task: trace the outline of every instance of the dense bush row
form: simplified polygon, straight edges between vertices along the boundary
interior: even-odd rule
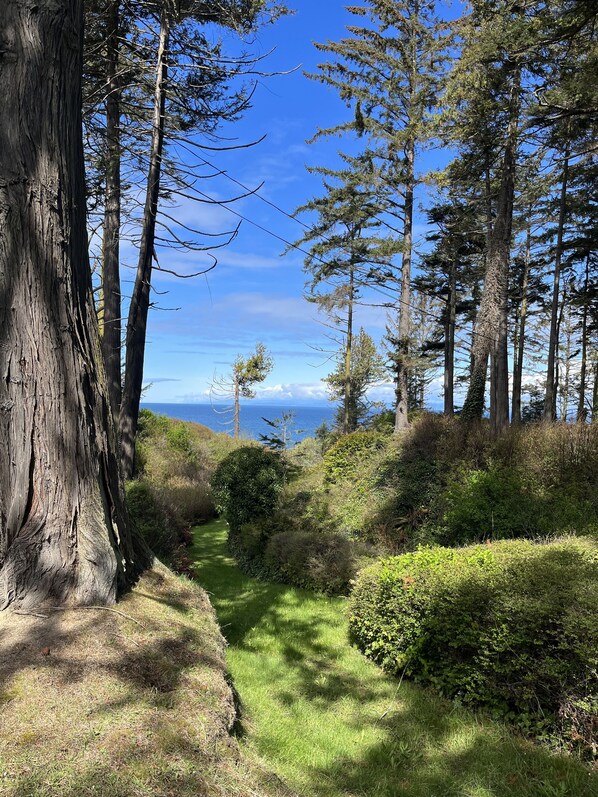
[[[351,547],[346,537],[336,532],[307,494],[300,493],[282,503],[281,499],[287,471],[278,454],[259,447],[248,446],[238,449],[223,460],[214,474],[212,482],[218,508],[225,516],[229,525],[229,545],[237,560],[246,572],[333,594],[346,592],[355,570]]]
[[[215,433],[205,427],[157,415],[143,408],[140,413],[136,452],[136,478],[126,486],[127,505],[130,516],[156,556],[172,565],[178,572],[186,572],[189,564],[184,550],[191,540],[190,529],[193,524],[204,522],[215,515],[216,511],[209,481],[217,461],[231,451],[235,444],[228,436]]]
[[[598,739],[598,547],[591,541],[570,539],[544,544],[527,541],[506,541],[457,549],[435,547],[381,560],[361,573],[350,599],[350,628],[353,639],[367,655],[395,673],[404,673],[468,705],[484,707],[537,737],[559,738],[565,743],[595,756]]]

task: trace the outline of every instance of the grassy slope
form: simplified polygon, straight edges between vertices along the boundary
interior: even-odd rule
[[[159,565],[143,577],[137,586],[113,611],[82,609],[23,616],[2,614],[0,620],[0,794],[4,797],[223,797],[260,797],[284,794],[276,784],[267,786],[268,776],[250,768],[239,756],[238,747],[228,732],[234,718],[233,698],[225,677],[224,643],[205,592]]]
[[[309,797],[540,797],[598,797],[598,778],[572,760],[554,755],[512,736],[502,725],[480,719],[408,683],[389,678],[347,644],[343,599],[331,599],[282,585],[264,583],[244,576],[226,552],[226,528],[221,520],[196,529],[192,555],[196,561],[198,579],[209,592],[229,645],[228,662],[242,701],[247,746],[253,750],[290,785]]]

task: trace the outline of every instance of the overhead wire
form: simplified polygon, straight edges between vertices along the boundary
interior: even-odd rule
[[[329,262],[303,248],[299,244],[289,241],[282,236],[229,206],[226,200],[220,201],[196,188],[194,190],[208,201],[220,206],[249,224],[283,243],[287,246],[300,252],[324,265],[330,266]],[[248,195],[255,196],[290,219],[295,221],[308,230],[314,230],[311,226],[260,194],[259,191],[251,189],[240,181],[228,174],[226,170],[221,170],[208,160],[204,158],[206,164],[247,191]],[[394,305],[398,304],[415,312],[422,313],[442,324],[443,318],[436,314],[415,306],[409,302],[384,291],[381,287],[373,284],[367,284],[370,289],[393,300]],[[496,343],[495,338],[473,330],[471,334]],[[438,298],[433,295],[424,291],[419,291],[430,298]],[[327,240],[325,236],[320,236]]]

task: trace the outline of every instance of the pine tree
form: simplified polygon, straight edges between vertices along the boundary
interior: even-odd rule
[[[367,398],[367,390],[385,377],[386,371],[383,358],[377,351],[373,339],[361,328],[352,345],[349,372],[346,367],[346,352],[341,349],[337,361],[337,368],[324,380],[329,386],[330,399],[341,402],[337,416],[337,423],[345,434],[355,431],[367,418],[371,405]]]
[[[335,128],[319,130],[317,135],[327,135],[356,130],[360,134],[366,136],[378,162],[381,177],[392,195],[386,211],[402,221],[402,247],[400,289],[397,305],[397,350],[394,356],[396,389],[396,432],[404,430],[408,424],[408,384],[407,365],[409,354],[414,197],[418,181],[416,170],[416,153],[434,136],[431,115],[439,92],[446,45],[443,26],[437,18],[433,0],[368,0],[364,5],[348,7],[357,20],[355,25],[347,26],[351,36],[335,43],[317,44],[318,49],[331,57],[330,62],[319,64],[317,73],[309,76],[335,89],[354,111],[354,119]]]
[[[372,176],[371,159],[366,155],[359,157],[342,156],[346,168],[340,169],[312,168],[313,172],[322,175],[325,194],[300,207],[297,212],[316,212],[316,220],[299,243],[309,243],[309,254],[305,262],[305,270],[312,275],[308,287],[309,298],[326,313],[333,329],[341,333],[344,368],[343,387],[344,418],[341,427],[345,433],[351,430],[353,400],[351,393],[353,383],[350,377],[352,369],[355,306],[362,290],[371,284],[383,282],[392,275],[391,260],[398,246],[385,236],[380,218],[384,199],[377,193]]]
[[[500,136],[498,140],[502,153],[496,166],[497,197],[493,212],[488,213],[487,253],[484,286],[472,346],[472,367],[469,387],[462,413],[463,420],[480,419],[483,413],[488,365],[490,359],[490,420],[495,432],[502,432],[509,422],[508,363],[508,289],[515,187],[516,162],[519,145],[520,118],[523,92],[523,59],[517,54],[526,40],[527,28],[520,8],[516,5],[478,0],[472,4],[472,14],[462,26],[463,45],[460,60],[455,74],[456,94],[465,110],[471,123],[476,123],[472,113],[480,104],[480,92],[487,92],[487,108],[497,105],[500,109]],[[490,120],[479,118],[477,124],[495,126],[496,116]],[[488,173],[488,198],[490,202],[491,181]]]

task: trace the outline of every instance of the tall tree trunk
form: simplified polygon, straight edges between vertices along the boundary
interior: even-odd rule
[[[355,430],[355,425],[352,410],[352,386],[351,375],[352,355],[353,333],[354,288],[354,267],[351,263],[349,276],[347,317],[344,374],[343,426],[343,433],[347,434]]]
[[[584,286],[584,297],[582,311],[581,336],[581,347],[580,382],[576,420],[581,423],[585,422],[587,415],[587,409],[585,405],[586,399],[587,357],[587,337],[588,315],[588,297],[590,256],[586,255]]]
[[[567,311],[565,322],[565,334],[564,361],[563,368],[564,374],[561,387],[562,405],[562,419],[568,421],[570,389],[571,363],[572,341],[571,319]]]
[[[454,416],[454,368],[455,346],[456,316],[456,259],[453,259],[449,275],[449,291],[447,299],[447,303],[445,323],[444,348],[444,383],[443,387],[444,399],[444,414],[448,416]]]
[[[120,92],[119,70],[120,0],[111,0],[106,11],[107,42],[106,74],[106,184],[103,237],[102,276],[103,315],[101,344],[105,367],[111,408],[115,419],[119,417],[121,398],[121,294],[119,268],[120,257],[121,189]]]
[[[564,158],[561,186],[554,273],[548,353],[544,410],[544,419],[549,422],[556,420],[557,410],[556,404],[557,388],[555,377],[555,370],[558,347],[558,325],[560,290],[560,280],[567,198],[569,163],[569,143],[567,142]]]
[[[517,64],[513,73],[508,126],[501,172],[501,180],[496,213],[491,235],[483,290],[472,347],[472,365],[470,382],[461,417],[466,421],[482,419],[484,407],[488,360],[491,359],[490,408],[490,419],[493,430],[498,433],[505,429],[509,422],[508,369],[508,283],[512,226],[515,166],[517,149],[521,86],[520,81],[520,68]]]
[[[150,302],[152,263],[154,252],[156,219],[158,208],[164,135],[166,88],[168,70],[167,53],[169,44],[171,21],[169,10],[164,2],[161,13],[156,85],[155,89],[152,138],[146,196],[137,272],[129,310],[126,339],[125,380],[120,413],[121,459],[124,477],[129,480],[134,473],[135,444],[142,387],[147,321]]]
[[[592,397],[592,423],[598,423],[598,357],[594,364],[594,377]]]
[[[560,365],[559,350],[557,350],[555,359],[554,374],[555,407],[555,411],[553,420],[556,420],[558,416],[557,399],[559,395],[560,385]],[[564,314],[567,300],[566,289],[564,289],[560,300],[556,328],[556,339],[559,343],[559,347],[560,349],[561,332]]]
[[[127,530],[114,433],[103,370],[87,250],[81,109],[82,0],[4,0],[0,5],[0,73],[4,90],[0,142],[0,445],[4,455],[0,461],[0,607],[30,608],[44,601],[74,604],[108,604],[114,601],[118,590],[136,575],[133,545]]]
[[[512,423],[516,425],[521,423],[521,400],[523,367],[525,347],[525,337],[527,317],[528,301],[529,272],[531,261],[531,224],[527,223],[526,244],[524,260],[524,268],[522,278],[522,295],[517,318],[515,322],[514,355],[512,401]]]
[[[400,433],[408,428],[408,368],[410,325],[411,276],[413,214],[415,179],[415,143],[413,139],[408,142],[406,149],[406,175],[404,213],[403,247],[400,302],[399,307],[398,342],[395,362],[396,366],[396,393],[395,434]]]

